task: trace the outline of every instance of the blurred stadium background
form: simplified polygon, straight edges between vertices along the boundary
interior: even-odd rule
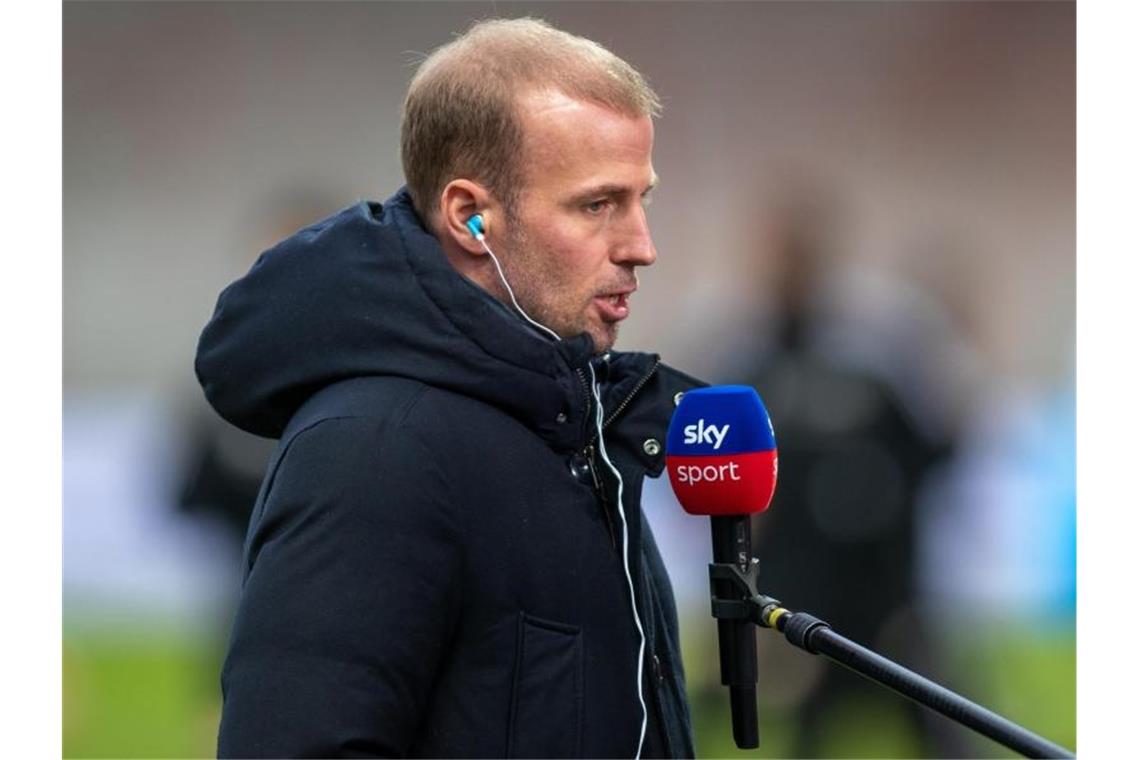
[[[757,531],[765,590],[1055,741],[1075,749],[1075,3],[508,3],[64,3],[64,16],[64,755],[70,757],[212,756],[220,703],[218,671],[237,589],[242,515],[271,445],[225,428],[208,410],[192,375],[194,344],[220,290],[280,236],[361,198],[383,199],[401,183],[397,136],[402,95],[418,59],[479,17],[534,15],[609,46],[644,72],[665,101],[654,162],[663,181],[650,212],[660,261],[648,272],[618,347],[648,349],[710,382],[754,382],[772,411],[782,454],[782,489]],[[761,634],[761,756],[1013,756],[1001,748]],[[735,757],[707,599],[708,527],[680,512],[664,484],[654,484],[645,500],[677,590],[699,756]]]

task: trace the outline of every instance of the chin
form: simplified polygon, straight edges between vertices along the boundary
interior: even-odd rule
[[[602,355],[612,350],[617,340],[617,325],[610,327],[603,327],[599,329],[595,328],[588,331],[594,345],[594,355]]]

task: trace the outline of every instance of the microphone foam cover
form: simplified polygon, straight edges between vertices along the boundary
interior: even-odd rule
[[[778,463],[774,432],[766,409],[754,387],[739,385],[724,385],[691,390],[683,396],[672,418],[666,439],[666,465],[673,490],[686,512],[697,515],[745,515],[765,511],[775,491]]]

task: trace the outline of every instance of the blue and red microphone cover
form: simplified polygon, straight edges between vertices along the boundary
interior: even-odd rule
[[[677,406],[668,430],[666,444],[666,465],[673,490],[686,512],[697,515],[745,515],[765,511],[775,491],[778,463],[774,433],[769,416],[759,395],[753,387],[741,385],[708,386],[687,392]]]

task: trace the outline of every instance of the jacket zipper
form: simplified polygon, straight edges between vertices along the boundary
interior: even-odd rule
[[[598,434],[595,428],[586,446],[582,451],[588,462],[595,491],[599,494],[612,547],[617,550],[616,532],[609,500],[598,470],[595,445],[598,439]],[[660,359],[656,359],[651,367],[639,380],[631,391],[607,418],[603,420],[602,427],[603,431],[620,415],[638,393],[648,382],[656,372],[660,364]],[[592,409],[593,403],[593,395],[584,371],[580,368],[575,371],[585,392],[587,401],[587,420]]]
[[[642,388],[646,385],[656,372],[660,364],[660,359],[657,359],[648,371],[639,380],[635,386],[631,391],[607,418],[603,421],[602,425],[603,431],[617,418],[632,401]],[[597,439],[597,432],[595,428],[589,441],[588,446],[592,446]],[[585,383],[585,378],[580,373],[580,375]]]
[[[595,449],[593,444],[596,439],[596,434],[581,452],[588,464],[594,490],[601,502],[601,510],[606,523],[607,532],[611,541],[611,546],[616,552],[617,548],[616,532],[609,502],[602,480],[599,474],[598,465],[595,455]],[[586,425],[596,412],[593,408],[594,404],[592,392],[584,370],[579,368],[576,372],[586,397]]]
[[[593,395],[584,370],[579,367],[576,372],[586,398],[586,413],[583,425],[589,425],[591,420],[591,415],[593,404]]]
[[[598,465],[594,455],[596,451],[591,444],[584,451],[590,470],[594,488],[601,502],[602,512],[606,522],[607,531],[611,540],[611,546],[616,552],[617,548],[616,530],[611,510],[612,508],[603,484],[598,472]]]
[[[656,653],[652,652],[652,660],[645,662],[646,669],[651,671],[652,684],[648,690],[649,701],[653,703],[653,707],[657,720],[656,730],[668,756],[674,756],[671,739],[666,728],[664,717],[661,692],[666,683],[660,659]],[[597,463],[594,455],[596,450],[595,445],[599,436],[595,425],[592,434],[583,452],[589,463],[594,487],[602,502],[603,511],[613,547],[617,551],[616,533],[610,503],[601,479],[598,474]],[[660,364],[660,359],[656,359],[649,369],[639,380],[631,391],[602,423],[603,432],[625,409],[656,372]],[[583,370],[579,368],[577,374],[587,397],[587,411],[597,412],[591,409],[593,396],[589,383]]]

